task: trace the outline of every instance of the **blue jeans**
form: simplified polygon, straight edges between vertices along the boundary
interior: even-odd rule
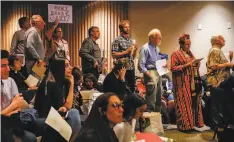
[[[76,109],[73,109],[69,110],[69,111],[67,119],[67,123],[71,126],[72,130],[72,137],[78,133],[81,128],[81,121],[79,111]]]
[[[65,141],[59,133],[49,126],[45,124],[45,119],[43,118],[39,118],[39,121],[37,121],[37,128],[41,129],[43,130],[38,130],[41,134],[41,131],[43,136],[42,140],[45,142],[50,142],[54,141],[59,142]],[[72,131],[71,139],[72,138],[77,135],[79,131],[81,128],[81,121],[79,111],[76,109],[70,109],[67,118],[64,118],[71,127]]]
[[[25,132],[25,134],[22,139],[22,142],[37,142],[36,136],[32,133],[27,131],[23,131]]]

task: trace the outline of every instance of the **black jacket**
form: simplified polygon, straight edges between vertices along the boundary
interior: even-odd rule
[[[101,51],[98,44],[94,41],[93,41],[91,37],[89,37],[85,39],[82,43],[82,45],[79,52],[79,56],[81,57],[82,61],[82,70],[85,72],[87,72],[87,70],[93,69],[93,66],[96,61],[98,61],[99,65],[101,65],[102,58],[101,57]]]

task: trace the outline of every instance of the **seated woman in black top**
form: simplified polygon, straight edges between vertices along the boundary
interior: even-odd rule
[[[16,55],[10,55],[8,59],[9,59],[10,71],[9,76],[14,79],[14,80],[16,83],[19,90],[19,92],[21,92],[29,89],[28,88],[27,84],[23,81],[27,79],[27,74],[23,67],[22,68],[22,64],[19,57]]]
[[[112,92],[116,94],[122,101],[127,93],[127,85],[125,81],[125,77],[126,69],[127,64],[126,64],[120,60],[119,60],[113,64],[115,64],[115,65],[113,69],[106,77],[103,84],[103,91],[106,92]]]
[[[72,129],[72,136],[80,131],[81,125],[79,111],[75,109],[71,109],[72,107],[73,99],[74,85],[74,81],[73,77],[71,73],[71,67],[68,60],[51,60],[49,63],[49,68],[47,72],[47,76],[44,78],[39,87],[36,94],[34,107],[38,111],[40,119],[41,118],[46,118],[49,112],[51,107],[53,107],[57,110],[59,111],[66,112],[68,111],[68,115],[66,119],[66,120],[71,127]],[[60,141],[54,138],[52,138],[49,134],[45,136],[45,139],[49,139],[46,141]]]
[[[92,108],[90,113],[83,126],[78,136],[75,141],[78,142],[118,142],[118,140],[113,130],[114,125],[121,122],[122,120],[123,110],[121,102],[119,98],[113,93],[103,93],[105,94],[99,96],[95,101]]]

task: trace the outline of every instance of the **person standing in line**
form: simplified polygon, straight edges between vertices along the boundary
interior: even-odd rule
[[[135,90],[135,72],[134,59],[136,55],[136,52],[138,48],[134,42],[135,42],[134,40],[130,38],[130,33],[129,35],[130,29],[129,22],[128,20],[124,20],[119,24],[120,36],[115,39],[112,43],[112,55],[113,59],[118,60],[124,58],[125,58],[129,59],[130,63],[130,65],[126,72],[125,77],[126,81],[132,92],[136,91]]]
[[[202,113],[201,98],[201,93],[202,89],[201,80],[199,73],[199,71],[200,63],[201,59],[195,59],[195,58],[190,49],[191,44],[190,35],[186,34],[184,34],[179,37],[179,41],[180,49],[172,53],[171,58],[171,66],[172,76],[173,88],[175,104],[177,119],[176,121],[177,123],[178,130],[185,132],[188,132],[198,127],[200,128],[204,126],[203,118]]]
[[[161,43],[162,38],[160,30],[156,29],[154,29],[150,31],[148,35],[149,39],[149,43],[148,41],[145,45],[144,44],[140,51],[140,55],[138,63],[138,68],[140,72],[144,74],[144,79],[146,87],[146,95],[145,97],[147,102],[147,106],[149,110],[157,112],[161,112],[161,104],[162,84],[162,80],[157,71],[156,65],[156,61],[161,59],[159,46]],[[167,66],[166,64],[165,67]]]
[[[40,33],[44,28],[46,24],[45,23],[43,19],[40,15],[33,15],[31,18],[31,23],[32,27],[27,30],[25,34],[26,42],[26,48],[25,52],[26,62],[25,61],[26,65],[25,66],[28,74],[30,74],[35,63],[39,63],[37,64],[40,65],[43,63],[45,55],[44,46],[41,38]]]
[[[31,27],[29,18],[27,17],[21,17],[18,21],[19,26],[21,29],[15,32],[12,39],[11,43],[11,47],[10,52],[12,54],[23,54],[24,56],[25,52],[25,32]]]
[[[100,37],[100,33],[99,28],[95,26],[91,26],[88,31],[89,37],[85,39],[82,43],[82,45],[79,52],[79,56],[81,57],[82,61],[82,68],[83,74],[91,73],[94,74],[97,79],[99,78],[99,76],[101,68],[102,62],[101,51],[99,46],[96,42]]]

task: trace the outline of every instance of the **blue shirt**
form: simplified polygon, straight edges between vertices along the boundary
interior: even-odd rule
[[[147,72],[148,69],[155,68],[156,70],[156,61],[161,59],[160,50],[158,47],[156,47],[148,42],[149,43],[144,44],[140,51],[140,54],[138,62],[138,68],[141,73],[143,73]]]

